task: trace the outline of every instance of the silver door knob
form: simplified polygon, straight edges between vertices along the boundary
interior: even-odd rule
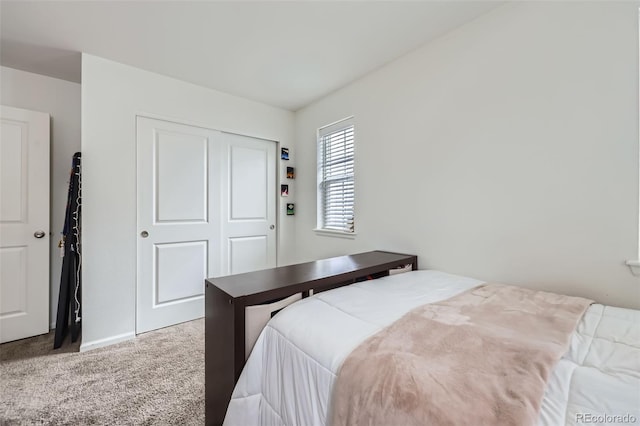
[[[34,233],[34,237],[39,239],[44,237],[47,234],[44,231],[40,230],[39,230]]]
[[[273,225],[269,225],[271,226],[269,227],[271,230],[275,229],[275,225],[271,224]]]
[[[149,235],[150,234],[146,231],[142,231],[140,235],[141,235],[142,238],[147,238]]]

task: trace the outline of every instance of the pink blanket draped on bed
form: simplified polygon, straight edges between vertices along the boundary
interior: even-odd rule
[[[536,423],[548,378],[555,365],[568,348],[571,334],[592,300],[497,284],[485,284],[446,300],[416,308],[357,347],[344,362],[334,386],[331,413],[331,425],[532,425]]]

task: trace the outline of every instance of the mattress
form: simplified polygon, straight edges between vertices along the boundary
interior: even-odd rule
[[[234,390],[224,422],[227,426],[264,425],[324,425],[327,421],[333,385],[341,365],[350,352],[362,342],[412,309],[424,304],[446,299],[483,283],[477,280],[436,271],[414,271],[355,284],[321,293],[290,305],[271,320],[260,335]],[[640,422],[640,311],[612,307],[594,304],[587,310],[572,336],[570,348],[555,368],[547,386],[539,418],[538,425],[625,424]]]

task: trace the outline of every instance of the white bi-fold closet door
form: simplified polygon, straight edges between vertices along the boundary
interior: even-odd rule
[[[136,332],[140,333],[202,317],[204,313],[204,282],[205,278],[234,274],[276,266],[276,142],[227,133],[200,127],[143,117],[137,117],[137,272]]]

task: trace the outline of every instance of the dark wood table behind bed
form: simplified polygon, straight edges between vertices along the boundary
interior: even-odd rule
[[[417,256],[380,251],[369,252],[332,258],[217,278],[210,278],[205,281],[205,381],[206,425],[222,424],[233,389],[245,363],[245,307],[269,303],[299,293],[306,297],[312,289],[315,293],[351,284],[361,280],[389,275],[388,270],[411,264],[414,271],[418,269]]]

